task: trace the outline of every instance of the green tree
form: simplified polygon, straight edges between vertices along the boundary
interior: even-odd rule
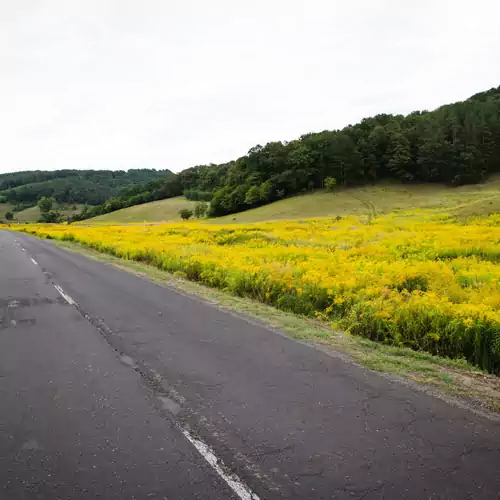
[[[194,209],[194,214],[197,219],[202,218],[206,216],[208,209],[208,205],[206,202],[200,201],[202,202],[197,202]]]
[[[45,196],[39,199],[37,204],[39,208],[41,213],[44,214],[50,212],[55,201],[54,198],[50,197],[45,197]]]
[[[50,211],[42,213],[40,219],[39,217],[38,222],[45,223],[57,223],[61,222],[62,218],[60,213],[58,211],[50,210]]]
[[[336,178],[331,177],[327,177],[324,181],[324,188],[330,192],[335,192],[337,187],[337,182]]]
[[[260,200],[264,202],[264,203],[268,203],[273,200],[272,199],[272,195],[274,191],[274,187],[272,181],[268,180],[264,182],[259,186],[259,192]]]
[[[10,221],[14,219],[14,215],[11,211],[7,211],[9,212],[6,212],[5,216],[6,220]]]
[[[258,186],[251,186],[246,193],[245,199],[245,203],[248,205],[254,205],[260,202],[261,199],[260,195],[260,191]]]
[[[183,210],[182,208],[179,212],[180,215],[183,220],[187,220],[191,218],[193,215],[193,211],[189,209],[185,208]]]
[[[395,131],[391,132],[389,137],[390,139],[389,146],[387,152],[387,159],[388,157],[387,167],[393,176],[400,180],[405,180],[409,181],[413,180],[413,176],[410,172],[412,161],[409,141],[401,131],[397,129]]]

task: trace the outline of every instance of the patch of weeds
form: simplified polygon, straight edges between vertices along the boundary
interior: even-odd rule
[[[442,381],[449,385],[452,385],[454,382],[454,380],[449,374],[443,373],[439,376],[441,376]],[[499,408],[500,410],[500,405]]]

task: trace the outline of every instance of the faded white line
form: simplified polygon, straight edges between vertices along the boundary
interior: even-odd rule
[[[229,472],[226,472],[221,465],[221,462],[206,443],[192,436],[188,430],[180,426],[179,427],[180,430],[185,437],[197,450],[201,455],[241,500],[260,500],[259,496],[252,491],[237,475]],[[76,302],[57,284],[53,283],[54,287],[67,303],[73,306],[77,306]],[[31,261],[36,265],[40,265],[30,256]],[[21,247],[24,252],[26,250]]]
[[[68,295],[67,295],[61,287],[54,283],[52,284],[59,293],[66,301],[69,304],[75,306],[76,304],[76,302]]]
[[[241,500],[259,500],[259,497],[254,493],[235,474],[225,472],[221,466],[219,460],[209,447],[209,446],[202,441],[194,437],[184,428],[180,427],[180,429],[183,434],[193,445],[203,457],[214,469],[218,474],[236,494]]]

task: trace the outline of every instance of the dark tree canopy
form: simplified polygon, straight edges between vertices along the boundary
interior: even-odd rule
[[[4,203],[8,202],[14,205],[33,206],[42,198],[53,198],[59,203],[77,203],[95,205],[103,203],[110,198],[120,194],[121,190],[131,189],[138,184],[143,185],[148,182],[163,178],[170,172],[147,169],[137,169],[126,171],[90,170],[81,171],[77,170],[35,171],[0,174],[0,198]]]
[[[51,211],[52,208],[55,200],[52,198],[43,197],[39,199],[37,204],[42,214]]]

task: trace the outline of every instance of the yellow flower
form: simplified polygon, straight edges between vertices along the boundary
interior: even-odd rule
[[[468,327],[472,327],[474,324],[474,320],[471,318],[465,318],[463,321],[464,324]]]
[[[447,340],[442,328],[443,322],[469,327],[500,328],[500,215],[474,220],[466,225],[447,222],[430,211],[421,210],[386,215],[367,224],[353,217],[347,217],[333,224],[329,218],[304,221],[282,221],[251,224],[221,224],[197,222],[154,225],[93,226],[89,225],[20,225],[21,230],[61,240],[74,240],[102,252],[151,264],[169,272],[241,295],[247,295],[272,304],[303,312],[305,303],[318,304],[316,314],[342,313],[342,325],[355,331],[360,322],[369,330],[371,321],[375,316],[377,328],[397,329],[402,336],[407,330],[418,334],[415,338],[439,332],[439,342]],[[321,300],[326,294],[329,298],[327,305]],[[412,326],[405,330],[401,325]]]

